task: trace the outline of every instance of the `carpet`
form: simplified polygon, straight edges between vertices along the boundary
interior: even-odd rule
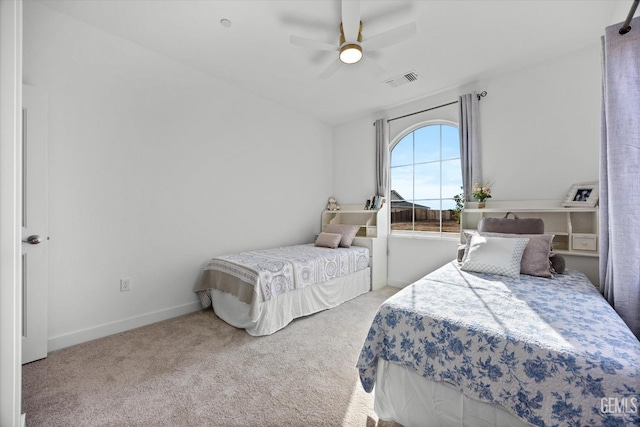
[[[197,312],[50,353],[47,358],[23,366],[23,410],[27,417],[27,426],[363,426],[399,426],[394,423],[379,421],[374,413],[372,395],[365,393],[360,385],[355,365],[371,322],[380,304],[399,289],[387,287],[360,296],[338,307],[296,320],[285,328],[270,336],[254,337],[223,322],[210,309]]]

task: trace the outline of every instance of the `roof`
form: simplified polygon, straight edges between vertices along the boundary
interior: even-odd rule
[[[393,210],[393,208],[406,208],[427,209],[431,209],[430,207],[411,202],[407,201],[395,190],[391,190],[390,195],[390,206]]]

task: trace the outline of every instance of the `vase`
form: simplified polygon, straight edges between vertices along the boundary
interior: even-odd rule
[[[483,209],[481,208],[485,208],[486,204],[487,203],[483,200],[484,201],[479,201],[478,204],[478,208]]]

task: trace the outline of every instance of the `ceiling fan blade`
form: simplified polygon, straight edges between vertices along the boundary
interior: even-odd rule
[[[361,44],[363,49],[370,50],[376,50],[400,43],[412,37],[416,34],[416,24],[413,22],[379,34],[365,40]]]
[[[337,51],[339,48],[339,46],[306,38],[292,35],[290,37],[290,43],[296,45],[303,47],[317,50],[332,51]]]
[[[332,64],[321,73],[318,77],[320,79],[326,79],[332,75],[339,69],[342,64],[340,60],[336,59]]]
[[[343,29],[346,41],[352,43],[357,41],[360,27],[361,14],[360,13],[360,0],[342,0],[342,21]]]

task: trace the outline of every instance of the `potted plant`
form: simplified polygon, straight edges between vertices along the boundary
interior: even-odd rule
[[[489,184],[480,185],[476,182],[472,187],[472,197],[479,201],[478,208],[484,208],[486,205],[485,200],[492,197],[491,194],[491,189]]]

